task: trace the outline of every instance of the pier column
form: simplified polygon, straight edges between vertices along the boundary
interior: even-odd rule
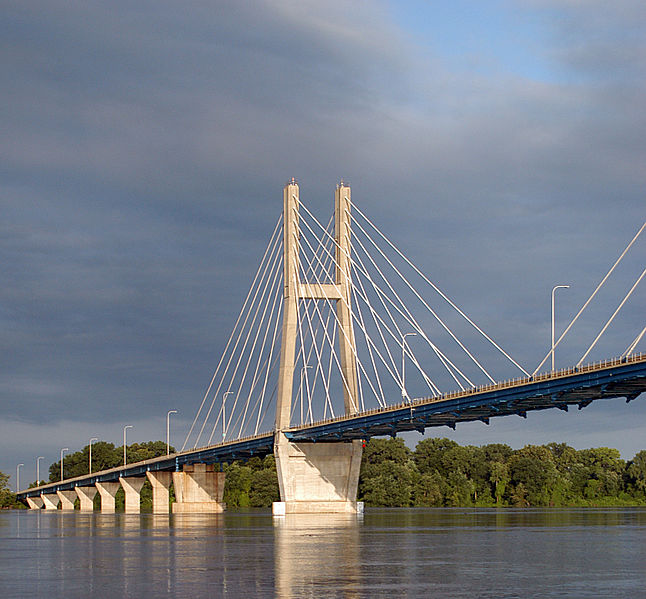
[[[102,482],[104,483],[97,482],[96,487],[101,497],[101,512],[106,513],[115,513],[115,497],[117,492],[120,487],[120,484],[115,482]]]
[[[76,494],[74,490],[66,490],[62,491],[58,490],[57,494],[60,500],[61,508],[63,510],[74,510],[74,502],[76,498]]]
[[[45,510],[56,510],[58,506],[59,500],[58,495],[54,494],[40,494],[43,501]]]
[[[140,491],[146,479],[143,477],[120,477],[119,479],[120,483],[124,490],[125,494],[125,513],[140,513]]]
[[[172,507],[172,513],[218,513],[223,512],[226,506],[222,501],[224,492],[225,472],[215,472],[212,464],[199,463],[191,465],[184,465],[182,472],[172,472],[176,501]]]
[[[42,497],[28,497],[27,500],[27,504],[28,502],[29,509],[41,509],[43,506],[43,501]]]
[[[76,486],[75,490],[80,502],[80,511],[85,512],[90,512],[94,510],[94,504],[93,500],[97,492],[97,488],[92,486],[86,487],[80,487]]]
[[[277,433],[278,440],[275,446],[275,451],[279,480],[281,484],[281,502],[273,502],[272,511],[274,515],[282,515],[292,513],[363,513],[363,503],[356,500],[362,452],[362,441],[354,441],[347,443],[290,443],[282,433]]]
[[[164,471],[155,471],[157,472],[148,471],[146,475],[152,486],[152,509],[153,513],[169,513],[169,509],[170,495],[169,491],[172,480],[172,473]]]

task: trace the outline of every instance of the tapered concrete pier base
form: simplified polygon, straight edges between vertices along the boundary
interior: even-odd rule
[[[27,504],[28,502],[29,509],[40,509],[43,507],[44,503],[42,498],[40,497],[28,497],[27,500]]]
[[[152,486],[152,509],[153,513],[169,513],[170,505],[170,486],[172,482],[172,472],[160,471],[154,472],[148,471],[146,475]]]
[[[282,501],[274,503],[272,510],[275,516],[293,513],[361,513],[364,505],[356,500],[362,452],[362,442],[357,440],[350,443],[290,443],[283,433],[278,433],[274,451],[277,467],[281,497]]]
[[[101,513],[115,513],[115,497],[117,492],[120,487],[120,483],[110,482],[105,482],[101,483],[97,482],[96,487],[101,497]]]
[[[79,499],[80,505],[80,511],[85,512],[92,512],[94,509],[94,498],[97,492],[97,488],[92,486],[93,487],[75,487],[75,491]]]
[[[61,509],[67,511],[74,511],[74,503],[77,496],[74,490],[69,490],[61,491],[57,491],[57,495],[60,501]]]
[[[140,513],[140,491],[146,479],[143,477],[120,477],[119,479],[120,483],[124,490],[125,494],[125,513]]]
[[[45,510],[56,510],[58,506],[59,500],[58,495],[54,494],[41,494],[41,498],[43,502]]]
[[[184,466],[183,472],[172,472],[176,501],[172,507],[172,513],[222,513],[226,506],[222,501],[224,492],[225,474],[221,472],[215,472],[212,464],[194,464]]]

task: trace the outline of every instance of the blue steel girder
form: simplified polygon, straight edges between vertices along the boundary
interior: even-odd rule
[[[646,390],[646,355],[620,362],[597,367],[587,367],[584,371],[565,375],[559,374],[520,381],[512,385],[504,384],[452,395],[441,399],[432,398],[416,400],[410,403],[294,428],[284,431],[287,438],[296,442],[347,442],[357,439],[367,439],[373,436],[394,436],[400,432],[416,430],[422,432],[425,428],[443,426],[455,427],[457,423],[479,420],[487,423],[491,417],[515,414],[526,417],[528,411],[556,408],[566,410],[569,405],[576,405],[581,409],[597,399],[624,397],[630,402]],[[183,466],[198,463],[220,464],[238,459],[245,460],[253,456],[263,456],[273,452],[275,433],[269,432],[258,436],[187,451],[38,487],[18,493],[18,498],[23,499],[61,490],[71,490],[78,486],[89,486],[99,482],[117,482],[120,477],[145,476],[146,471],[180,471]]]
[[[292,441],[338,441],[340,437],[346,440],[389,435],[406,431],[419,430],[421,422],[425,427],[446,426],[454,427],[456,423],[477,420],[485,421],[492,417],[516,414],[526,418],[529,411],[557,408],[566,411],[569,405],[585,406],[598,399],[625,397],[630,401],[646,390],[646,358],[641,360],[562,376],[547,377],[538,381],[530,380],[514,386],[506,386],[441,400],[431,399],[414,401],[412,406],[397,406],[378,411],[343,417],[325,422],[290,430],[286,434]]]

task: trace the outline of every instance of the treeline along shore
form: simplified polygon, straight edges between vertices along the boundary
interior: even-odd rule
[[[401,507],[517,507],[646,506],[646,450],[639,451],[630,461],[623,460],[617,449],[604,447],[577,450],[564,443],[528,445],[516,451],[506,444],[492,444],[481,446],[462,446],[447,438],[422,439],[412,451],[400,438],[374,439],[365,444],[357,498],[368,506]],[[279,498],[274,456],[254,458],[245,463],[237,462],[223,465],[226,473],[225,500],[229,508],[268,507]],[[111,468],[123,462],[123,448],[103,441],[93,445],[93,471]],[[128,461],[133,462],[163,455],[167,448],[162,441],[128,445]],[[65,456],[65,478],[86,474],[88,470],[88,446],[81,451]],[[17,506],[15,496],[8,489],[8,476],[0,473],[0,507]],[[147,481],[141,494],[143,511],[152,507],[152,494]],[[60,479],[60,461],[50,465],[50,483]],[[117,507],[123,504],[123,497],[117,494]]]

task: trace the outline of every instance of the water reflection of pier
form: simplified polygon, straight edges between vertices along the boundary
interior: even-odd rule
[[[293,514],[274,519],[275,596],[282,599],[293,598],[317,598],[335,588],[335,596],[353,598],[359,596],[361,584],[360,549],[360,536],[361,516],[349,514]]]

